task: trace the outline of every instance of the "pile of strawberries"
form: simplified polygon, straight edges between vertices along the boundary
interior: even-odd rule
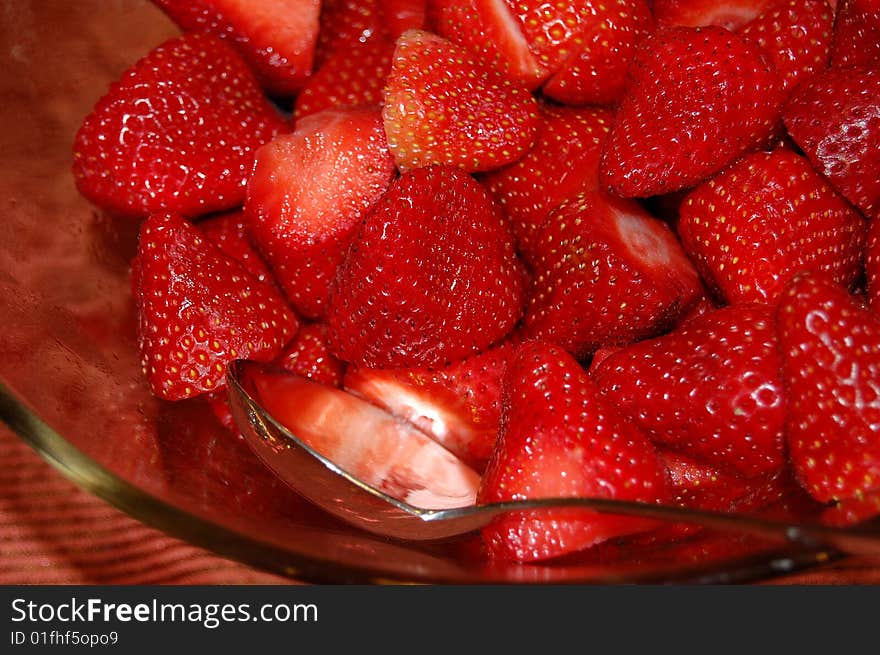
[[[82,195],[107,212],[143,222],[132,277],[145,375],[155,395],[173,402],[206,394],[223,417],[226,364],[237,357],[273,363],[301,377],[267,376],[261,387],[266,406],[291,419],[321,416],[313,445],[330,457],[371,452],[352,465],[389,491],[446,485],[461,502],[489,502],[550,496],[596,496],[730,512],[784,507],[794,493],[809,496],[831,522],[847,523],[877,512],[880,505],[880,2],[876,0],[569,0],[553,3],[531,0],[154,0],[184,31],[135,63],[97,104],[76,135],[73,172]],[[482,531],[489,557],[541,561],[658,527],[646,521],[573,510],[511,513]],[[411,447],[427,435],[434,449]]]

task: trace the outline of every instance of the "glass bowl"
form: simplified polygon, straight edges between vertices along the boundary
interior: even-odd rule
[[[704,531],[684,541],[649,546],[615,542],[553,563],[531,565],[491,562],[482,557],[476,535],[425,543],[400,542],[361,532],[309,505],[270,473],[242,442],[223,429],[204,400],[168,403],[152,398],[142,377],[134,339],[134,317],[128,277],[130,259],[136,248],[137,224],[107,217],[77,194],[70,171],[72,138],[82,119],[121,71],[178,30],[147,0],[79,0],[75,2],[8,2],[1,19],[3,102],[0,108],[0,138],[7,168],[0,180],[5,207],[0,236],[0,417],[72,480],[132,515],[171,534],[228,557],[301,580],[319,582],[531,583],[708,582],[746,582],[826,562],[841,555],[826,547],[797,545],[778,540]]]

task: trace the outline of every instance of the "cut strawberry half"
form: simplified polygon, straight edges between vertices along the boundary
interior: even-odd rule
[[[286,347],[275,363],[278,367],[327,386],[341,388],[346,370],[346,364],[333,356],[329,346],[326,323],[311,323],[302,326],[294,338]]]
[[[138,315],[138,341],[146,377],[154,394],[163,399],[178,400],[213,391],[225,385],[226,364],[235,359],[274,360],[298,328],[298,321],[275,286],[253,278],[241,264],[226,255],[203,236],[197,228],[177,214],[155,214],[142,225],[137,255],[132,266],[133,291]]]
[[[350,240],[366,212],[386,190],[395,173],[394,164],[388,151],[379,110],[371,108],[354,108],[341,110],[326,110],[299,120],[293,134],[279,136],[258,151],[252,175],[248,182],[245,212],[253,238],[294,307],[306,318],[320,319],[325,313],[329,287],[344,256]]]
[[[190,217],[234,208],[241,205],[256,149],[284,129],[284,121],[263,95],[249,69],[231,47],[211,37],[191,34],[165,41],[122,75],[84,120],[75,137],[73,172],[78,190],[95,205],[111,213],[141,218],[158,211],[175,211]]]
[[[572,497],[596,497],[651,503],[669,501],[666,470],[653,447],[637,428],[619,415],[612,405],[606,404],[578,362],[558,347],[535,340],[521,345],[503,377],[503,409],[498,443],[482,481],[477,499],[480,504],[528,499]],[[556,509],[506,513],[481,531],[490,557],[526,561],[544,560],[581,550],[618,536],[652,528],[655,522],[579,509]]]

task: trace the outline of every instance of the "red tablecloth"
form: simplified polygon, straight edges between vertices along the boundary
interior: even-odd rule
[[[284,584],[290,581],[217,556],[141,524],[66,480],[4,426],[0,426],[0,584]],[[853,558],[823,568],[769,581],[774,584],[880,584],[880,558]]]

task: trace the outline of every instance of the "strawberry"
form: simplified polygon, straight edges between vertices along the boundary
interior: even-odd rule
[[[481,185],[465,173],[453,167],[437,166],[412,170],[398,178],[367,216],[338,275],[331,294],[328,316],[330,340],[334,353],[343,361],[376,368],[437,367],[485,349],[508,334],[521,315],[523,302],[522,275],[514,252],[513,239],[499,209]]]
[[[880,491],[874,491],[858,497],[844,499],[827,508],[822,514],[822,524],[840,527],[849,527],[880,516]]]
[[[448,40],[424,31],[409,30],[398,39],[391,70],[384,93],[384,124],[389,146],[399,168],[404,170],[436,164],[453,165],[470,172],[495,169],[519,159],[531,146],[535,139],[540,120],[535,100],[528,90],[481,64],[469,53]]]
[[[253,239],[269,263],[275,275],[294,307],[305,317],[316,320],[324,315],[330,286],[350,240],[365,213],[388,187],[394,175],[394,163],[388,151],[379,110],[372,107],[323,111],[298,120],[294,133],[280,136],[258,150],[252,175],[248,183],[245,212]]]
[[[732,512],[737,501],[748,496],[756,483],[744,477],[671,450],[659,449],[659,455],[668,470],[673,503],[687,508],[710,511]]]
[[[326,323],[311,323],[303,325],[275,362],[280,368],[328,386],[341,388],[345,374],[346,364],[334,357],[329,348]]]
[[[653,12],[658,25],[694,27],[713,25],[725,28],[734,32],[778,4],[781,0],[699,0],[653,0],[652,5]]]
[[[834,29],[831,58],[831,66],[836,68],[857,67],[880,68],[880,0],[841,0]]]
[[[551,213],[536,244],[533,264],[535,280],[523,321],[523,336],[554,341],[579,358],[585,357],[600,347],[626,343],[655,334],[671,327],[702,295],[702,284],[696,271],[668,226],[648,213],[632,200],[614,198],[595,191],[579,195]]]
[[[518,161],[485,175],[483,179],[489,189],[502,205],[510,221],[519,250],[530,261],[534,242],[539,238],[550,211],[582,191],[590,191],[598,188],[598,169],[601,149],[613,118],[613,112],[600,108],[578,108],[558,107],[546,104],[541,106],[542,123],[534,146]]]
[[[152,0],[185,31],[205,34],[228,40],[252,68],[263,85],[270,93],[282,96],[289,96],[296,92],[312,70],[319,25],[320,0],[262,0],[258,3],[242,0]]]
[[[834,21],[834,12],[826,0],[785,0],[770,8],[739,30],[739,34],[746,40],[758,46],[782,79],[783,90],[793,89],[800,81],[825,68],[829,59]]]
[[[476,473],[423,433],[371,404],[343,391],[322,385],[285,372],[253,371],[251,375],[256,396],[268,413],[306,444],[348,473],[398,499],[422,508],[435,509],[473,505],[480,479]]]
[[[607,139],[600,168],[600,177],[604,185],[614,193],[627,197],[644,197],[671,192],[694,185],[768,138],[778,120],[781,97],[776,74],[763,62],[759,50],[723,28],[711,26],[703,28],[666,28],[658,30],[641,42],[630,69],[628,90],[621,101],[616,121]]]
[[[221,41],[198,35],[187,35],[167,40],[125,72],[85,118],[75,137],[73,172],[78,190],[97,206],[112,213],[141,218],[157,211],[174,211],[191,216],[237,207],[243,201],[246,180],[253,162],[254,151],[283,129],[284,123],[257,86],[250,71],[234,51]]]
[[[346,390],[415,425],[480,473],[484,469],[495,445],[501,415],[501,381],[507,364],[515,348],[514,342],[508,340],[496,347],[434,371],[416,368],[404,369],[372,369],[352,366],[346,373],[344,385]]]
[[[385,81],[390,70],[394,46],[393,42],[378,38],[372,38],[363,43],[357,42],[348,49],[336,53],[327,59],[306,84],[296,99],[294,107],[294,115],[297,121],[305,116],[330,108],[340,108],[364,105],[377,106],[382,103]]]
[[[759,304],[741,304],[720,309],[691,320],[666,335],[630,345],[611,355],[594,368],[593,377],[609,403],[613,404],[638,425],[657,443],[706,462],[750,477],[779,471],[785,464],[783,430],[786,400],[779,371],[780,366],[772,308]]]
[[[868,217],[880,216],[880,69],[850,68],[846,69],[830,69],[813,77],[793,93],[783,110],[784,123],[790,135],[811,161],[814,167],[826,177],[834,187]]]
[[[873,220],[869,225],[867,239],[865,268],[868,305],[874,312],[880,315],[880,220]]]
[[[144,372],[154,394],[163,399],[178,400],[213,391],[225,385],[225,365],[236,358],[270,361],[276,357],[298,328],[298,321],[274,286],[252,277],[242,264],[229,257],[204,237],[197,228],[175,213],[154,214],[142,224],[137,254],[132,265],[132,283],[138,318],[138,344],[142,357]]]
[[[803,274],[793,281],[781,298],[777,314],[777,328],[782,359],[784,380],[789,398],[786,432],[791,461],[798,478],[806,490],[817,500],[825,502],[850,498],[880,490],[880,318],[868,310],[844,289],[832,281],[816,274]]]
[[[199,222],[197,226],[204,236],[227,255],[242,264],[251,275],[259,280],[274,283],[274,279],[267,265],[253,246],[250,239],[246,220],[241,210],[235,211],[215,216]]]
[[[681,207],[678,229],[685,249],[695,262],[707,283],[727,302],[774,302],[793,275],[804,269],[825,271],[843,285],[851,286],[861,273],[866,226],[861,216],[833,190],[804,157],[786,149],[769,153],[761,152],[750,154],[691,192]]]
[[[519,347],[503,378],[503,409],[497,445],[480,485],[476,501],[480,504],[527,499],[571,497],[596,497],[649,503],[669,501],[665,467],[647,438],[603,399],[578,362],[558,347],[539,341],[530,341]],[[543,560],[581,550],[612,538],[654,527],[654,522],[579,509],[558,509],[515,512],[502,515],[481,531],[489,555],[494,558],[527,561]]]

